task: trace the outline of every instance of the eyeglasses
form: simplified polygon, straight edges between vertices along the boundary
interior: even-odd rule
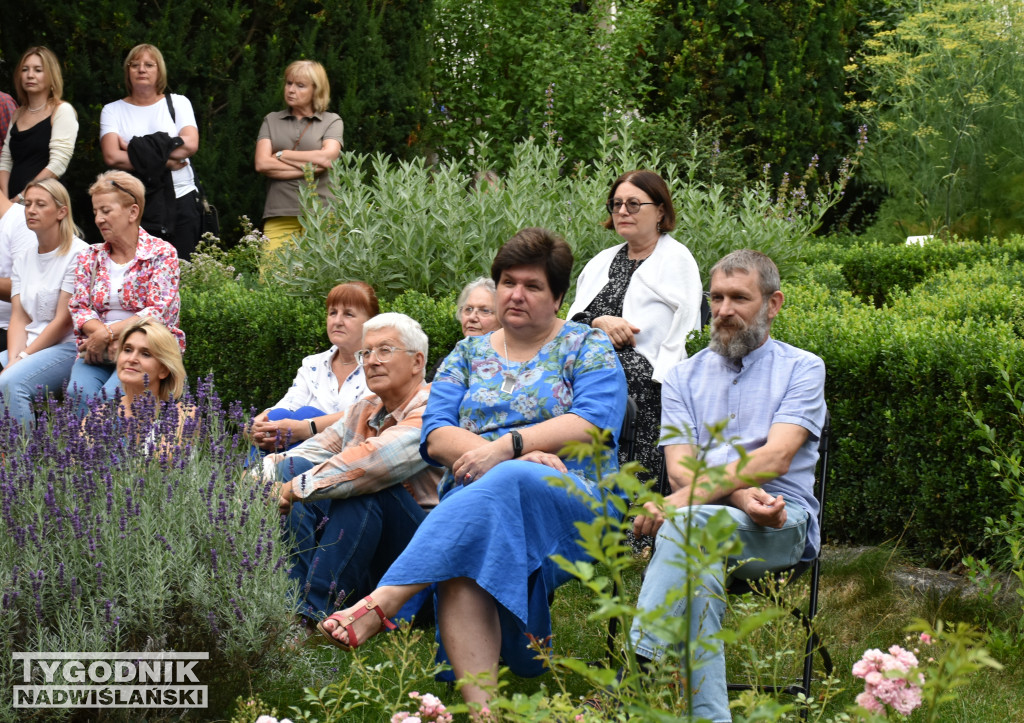
[[[487,318],[493,316],[494,310],[488,307],[480,307],[466,306],[461,308],[461,313],[463,317],[469,317],[475,312],[480,318]]]
[[[114,187],[123,192],[131,196],[136,205],[138,205],[138,199],[134,193],[116,182],[112,180],[110,182]]]
[[[415,350],[386,346],[382,346],[370,349],[362,349],[355,352],[355,358],[358,364],[362,367],[366,362],[372,353],[380,363],[386,363],[390,361],[396,351],[400,351],[408,353],[416,353]]]
[[[139,68],[143,68],[147,70],[154,70],[158,65],[154,62],[142,62],[134,61],[129,64],[129,68],[133,70],[138,70]]]
[[[640,213],[642,206],[649,205],[658,205],[653,202],[641,202],[636,199],[630,199],[624,202],[617,199],[606,202],[606,208],[609,214],[618,214],[624,204],[629,215]]]

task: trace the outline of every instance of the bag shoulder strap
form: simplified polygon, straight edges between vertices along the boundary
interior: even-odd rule
[[[173,103],[170,92],[165,92],[165,99],[169,109],[170,114],[172,121],[176,123],[176,117]]]

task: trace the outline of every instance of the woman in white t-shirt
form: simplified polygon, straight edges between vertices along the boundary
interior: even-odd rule
[[[124,62],[125,82],[129,96],[103,106],[100,121],[100,142],[105,164],[110,168],[125,170],[146,179],[148,212],[141,224],[149,234],[169,242],[176,248],[180,259],[188,260],[199,238],[201,220],[198,191],[189,158],[198,151],[199,134],[193,108],[187,97],[165,93],[167,78],[166,66],[160,50],[151,44],[139,44],[130,51]],[[165,132],[168,137],[163,139],[153,134]],[[165,165],[170,175],[160,172]]]
[[[32,403],[39,386],[47,392],[60,390],[69,379],[77,350],[72,329],[69,301],[73,290],[77,255],[87,246],[75,233],[68,193],[60,181],[49,178],[30,182],[24,190],[26,224],[37,235],[37,249],[29,249],[15,259],[12,274],[12,307],[7,350],[0,354],[3,370],[0,374],[0,409],[6,408],[12,416],[26,426],[34,421]]]

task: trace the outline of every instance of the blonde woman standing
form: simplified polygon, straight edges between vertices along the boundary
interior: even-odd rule
[[[199,239],[201,224],[200,200],[190,159],[199,149],[199,133],[193,108],[188,98],[182,95],[167,93],[167,69],[161,50],[150,44],[140,44],[131,49],[124,62],[124,75],[128,96],[103,106],[100,121],[100,142],[105,164],[110,168],[128,171],[142,179],[146,187],[145,214],[140,223],[149,234],[173,244],[181,260],[188,260]]]
[[[264,214],[264,234],[270,239],[269,250],[278,248],[293,235],[302,231],[298,218],[301,214],[299,194],[307,163],[311,165],[320,197],[326,200],[328,192],[329,167],[339,157],[343,144],[343,121],[339,115],[327,111],[330,99],[330,88],[326,72],[320,63],[308,59],[290,63],[284,74],[284,99],[288,109],[271,113],[265,117],[259,133],[255,153],[255,170],[269,178]]]
[[[43,46],[33,46],[24,53],[17,67],[14,78],[16,92],[20,106],[15,112],[0,156],[0,194],[24,202],[23,191],[30,181],[61,177],[66,170],[72,156],[79,126],[76,113],[69,103],[62,101],[63,82],[59,61],[53,52]]]

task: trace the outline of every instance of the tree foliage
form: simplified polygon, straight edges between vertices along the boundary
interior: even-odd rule
[[[282,72],[290,61],[305,57],[323,62],[333,87],[330,109],[344,117],[346,147],[401,156],[411,154],[424,120],[429,46],[425,29],[433,4],[414,0],[253,0],[243,3],[197,0],[161,3],[150,0],[98,0],[86,4],[64,0],[7,5],[0,26],[0,57],[6,60],[3,75],[8,76],[26,46],[44,43],[64,61],[65,95],[78,111],[80,129],[75,155],[65,180],[75,195],[75,207],[82,219],[89,204],[82,196],[91,178],[103,169],[97,136],[101,106],[125,95],[122,64],[127,51],[136,44],[149,41],[161,49],[167,62],[169,90],[189,97],[195,109],[201,138],[195,166],[225,220],[244,214],[261,218],[265,185],[253,168],[253,150],[263,115],[282,107]]]
[[[514,0],[435,0],[437,10],[432,27],[435,51],[431,111],[436,149],[441,156],[459,158],[466,152],[469,141],[483,130],[491,137],[495,163],[508,162],[513,143],[532,137],[555,141],[569,160],[592,160],[603,123],[636,109],[646,90],[647,63],[636,50],[650,28],[651,18],[647,3],[611,3],[606,0],[573,3],[556,0],[536,0],[527,4]]]
[[[892,29],[878,25],[860,60],[860,75],[870,94],[851,104],[876,131],[872,149],[864,161],[867,174],[891,196],[880,218],[887,228],[896,228],[901,236],[946,230],[975,237],[1024,229],[1024,115],[1020,109],[1024,91],[1024,60],[1020,53],[1024,30],[1024,10],[1019,3],[981,1],[937,0],[924,4]]]
[[[748,175],[754,175],[763,163],[772,163],[779,171],[796,170],[817,153],[827,165],[834,165],[849,147],[854,128],[844,116],[845,58],[855,40],[857,9],[881,3],[852,0],[825,3],[820,0],[654,0],[655,31],[644,49],[652,64],[651,81],[652,91],[644,112],[656,115],[676,110],[692,118],[720,124],[726,145],[747,150]]]

